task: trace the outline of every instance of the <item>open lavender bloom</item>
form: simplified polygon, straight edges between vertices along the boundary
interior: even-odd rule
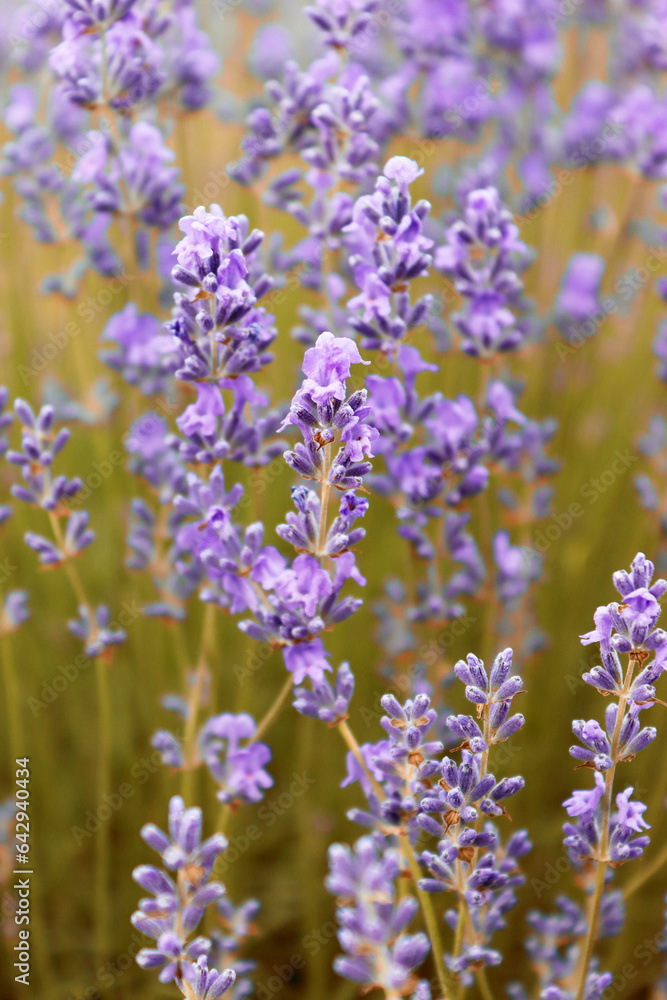
[[[83,605],[79,607],[79,615],[77,619],[73,619],[68,622],[69,631],[84,642],[84,652],[92,658],[100,655],[110,648],[123,643],[126,638],[125,630],[110,623],[110,613],[107,605],[99,605],[94,610],[94,617],[87,606]]]
[[[427,274],[433,257],[428,253],[434,242],[423,233],[424,222],[430,210],[430,204],[423,200],[412,206],[409,187],[423,172],[415,161],[401,156],[394,156],[387,162],[376,182],[374,195],[362,195],[354,205],[352,220],[344,229],[346,247],[351,254],[350,263],[355,283],[361,291],[347,303],[351,326],[360,333],[363,347],[394,352],[397,342],[425,321],[432,303],[432,295],[425,295],[412,302],[410,295],[410,282]]]
[[[172,271],[173,279],[188,288],[187,293],[175,293],[171,320],[166,329],[175,337],[179,352],[179,367],[175,377],[191,382],[256,372],[272,359],[267,350],[277,334],[272,316],[256,303],[272,286],[272,280],[262,271],[257,251],[265,236],[260,230],[250,230],[246,216],[226,217],[218,205],[213,205],[208,213],[201,205],[192,215],[181,219],[179,225],[184,235],[174,250],[177,262]]]
[[[372,410],[366,404],[367,390],[359,389],[347,397],[346,384],[352,363],[370,364],[361,358],[355,342],[348,338],[335,337],[332,333],[325,332],[320,335],[315,346],[306,351],[303,364],[304,381],[292,400],[289,413],[280,429],[296,424],[301,431],[305,440],[283,456],[289,465],[304,478],[315,479],[343,490],[361,487],[363,476],[371,470],[372,442],[378,437],[378,431],[366,422]],[[338,444],[338,452],[333,456],[330,449]]]
[[[316,246],[320,257],[322,240],[336,234],[349,218],[350,197],[345,193],[332,191],[341,180],[363,181],[375,171],[375,160],[380,143],[386,139],[387,119],[367,74],[354,64],[347,67],[337,52],[363,40],[363,32],[376,5],[368,0],[351,4],[345,0],[344,4],[321,3],[304,9],[321,33],[322,42],[331,49],[322,57],[316,57],[304,71],[294,60],[287,60],[278,79],[269,80],[266,90],[273,106],[256,106],[247,117],[248,132],[241,142],[243,157],[231,167],[234,178],[244,184],[250,184],[265,171],[268,162],[284,153],[298,153],[308,166],[306,178],[314,193],[310,207],[299,203],[301,198],[290,190],[302,173],[295,167],[273,179],[268,200],[293,213],[310,231],[310,238],[303,242]],[[319,266],[316,266],[318,288],[320,283]]]
[[[82,184],[85,190],[91,185],[90,199],[93,210],[99,213],[134,215],[140,224],[162,230],[170,228],[181,215],[183,187],[179,180],[179,169],[171,165],[176,155],[165,144],[162,133],[157,127],[145,122],[138,122],[129,129],[126,146],[117,148],[109,136],[99,133],[90,133],[91,150],[81,157],[72,172],[72,181]]]
[[[269,396],[257,391],[249,375],[239,375],[233,378],[222,378],[216,383],[197,383],[197,401],[186,408],[176,422],[182,437],[178,442],[179,451],[185,461],[192,464],[211,464],[225,457],[254,467],[266,464],[283,452],[285,442],[275,436],[285,410],[268,410]]]
[[[384,461],[386,472],[373,472],[370,483],[383,496],[401,499],[397,509],[398,533],[410,542],[416,556],[427,563],[425,577],[416,585],[418,601],[406,611],[407,621],[441,623],[465,614],[462,597],[477,595],[491,567],[485,566],[473,535],[464,530],[471,520],[467,502],[488,488],[491,468],[509,474],[518,472],[532,498],[531,517],[546,517],[551,493],[544,481],[558,466],[543,450],[555,431],[554,421],[532,422],[518,409],[516,389],[495,378],[487,382],[483,408],[463,393],[449,400],[437,392],[420,400],[415,384],[418,374],[437,369],[424,361],[415,347],[403,344],[397,350],[397,376],[369,376],[367,382],[372,394],[373,411],[370,419],[381,433],[376,447]],[[530,613],[529,602],[521,602],[541,573],[541,557],[529,547],[511,546],[507,530],[496,532],[493,552],[497,562],[496,591],[507,612]],[[437,565],[437,553],[445,551],[457,567],[448,578]],[[540,644],[540,634],[534,627],[527,635],[525,652]],[[510,489],[503,489],[503,501],[512,509],[519,501]],[[433,530],[432,520],[442,518],[444,530]]]
[[[139,313],[135,304],[129,303],[110,319],[101,335],[101,340],[112,345],[100,351],[100,358],[114,370],[119,372],[130,385],[137,386],[146,396],[167,392],[177,364],[177,348],[165,333],[159,320],[150,313]]]
[[[219,788],[217,796],[221,802],[243,802],[254,803],[263,799],[263,790],[272,787],[273,779],[264,768],[271,761],[271,750],[265,743],[255,740],[256,724],[252,716],[246,713],[237,714],[223,713],[209,719],[200,730],[198,738],[198,753],[209,769]]]
[[[282,647],[286,666],[298,686],[307,676],[319,684],[330,667],[320,635],[327,626],[346,619],[358,608],[360,600],[340,596],[343,585],[350,577],[363,586],[364,580],[356,566],[355,554],[348,546],[363,535],[351,527],[355,519],[364,514],[367,506],[354,495],[370,468],[371,446],[379,433],[365,421],[371,410],[366,404],[366,390],[361,388],[348,397],[345,384],[350,375],[350,365],[361,361],[355,342],[324,332],[305,354],[303,369],[306,376],[280,429],[297,424],[305,440],[283,456],[289,465],[305,478],[319,481],[320,498],[305,489],[293,491],[297,512],[278,532],[294,544],[298,553],[290,564],[274,546],[262,546],[263,526],[258,523],[248,527],[242,544],[239,530],[224,511],[211,509],[205,517],[218,539],[214,547],[209,544],[201,554],[211,580],[232,596],[232,611],[250,609],[256,620],[241,621],[240,628],[254,639]],[[338,515],[329,526],[327,516],[332,487],[343,493]]]
[[[221,713],[206,720],[197,732],[196,750],[191,759],[185,752],[181,741],[171,731],[160,729],[154,733],[151,745],[161,753],[163,764],[180,770],[196,768],[204,763],[218,786],[217,797],[223,803],[255,803],[262,800],[264,789],[272,787],[274,778],[264,769],[271,759],[271,750],[266,744],[255,739],[257,726],[252,716],[247,713]],[[176,713],[186,725],[191,716],[191,709],[186,699],[171,694],[163,699],[164,707]]]
[[[335,682],[333,687],[324,675],[319,681],[312,681],[312,691],[304,687],[296,688],[295,693],[294,708],[302,714],[320,719],[328,724],[333,725],[347,717],[348,707],[354,691],[354,676],[347,663],[342,663],[338,669]]]
[[[158,101],[161,120],[203,107],[211,97],[211,80],[220,62],[206,34],[199,29],[193,2],[186,0],[158,13],[149,0],[115,3],[66,2],[38,14],[26,4],[16,26],[16,39],[31,39],[31,58],[17,58],[24,80],[12,89],[4,120],[15,138],[4,146],[2,172],[12,174],[23,205],[23,217],[34,229],[38,240],[57,243],[65,236],[78,243],[84,252],[65,275],[49,277],[44,287],[72,295],[87,266],[105,275],[121,274],[123,267],[108,225],[114,215],[135,220],[133,255],[143,269],[150,263],[151,230],[162,234],[178,219],[183,191],[178,169],[168,163],[175,158],[155,124]],[[37,69],[43,72],[38,86],[34,79]],[[45,84],[50,85],[46,100],[41,100]],[[59,147],[63,144],[68,151],[64,162]],[[47,39],[51,52],[41,52]]]
[[[599,865],[619,865],[642,854],[649,841],[642,831],[648,827],[642,817],[646,807],[640,802],[630,801],[631,788],[616,796],[616,813],[611,812],[611,797],[616,765],[632,758],[651,743],[657,734],[654,727],[642,726],[639,717],[642,710],[650,709],[656,700],[655,683],[662,673],[667,652],[667,634],[656,626],[661,610],[658,600],[667,589],[667,581],[661,579],[652,584],[654,565],[640,552],[633,561],[630,572],[620,571],[614,574],[614,584],[623,601],[596,610],[596,630],[582,636],[582,643],[599,642],[602,665],[583,674],[583,681],[616,700],[606,708],[604,729],[594,720],[575,720],[572,729],[582,745],[570,748],[571,755],[596,771],[595,788],[590,791],[577,791],[565,804],[568,812],[577,822],[566,824],[566,846],[575,856],[595,858]],[[598,822],[603,796],[605,803],[601,827]],[[620,658],[623,654],[629,657],[625,671]]]
[[[354,52],[355,42],[371,24],[372,17],[379,7],[379,0],[362,0],[358,3],[353,0],[345,0],[341,3],[334,0],[317,0],[315,5],[303,8],[305,12],[322,32],[327,45],[337,50],[351,48]]]
[[[307,442],[284,454],[289,465],[320,483],[320,498],[303,489],[293,491],[297,510],[277,532],[296,546],[297,554],[291,563],[274,547],[263,545],[264,527],[259,521],[244,527],[231,516],[244,491],[238,484],[227,495],[219,465],[214,468],[207,484],[194,472],[179,482],[178,495],[166,494],[174,504],[174,564],[184,579],[191,577],[203,600],[227,607],[234,613],[250,611],[255,619],[240,622],[241,629],[254,638],[284,648],[285,664],[299,685],[307,675],[318,682],[330,667],[319,635],[326,627],[353,614],[360,602],[350,597],[339,597],[342,587],[350,577],[363,584],[351,547],[364,533],[352,525],[366,511],[367,504],[354,493],[370,469],[371,445],[379,433],[365,421],[371,410],[365,405],[366,391],[361,388],[346,399],[345,381],[350,377],[350,365],[361,360],[354,341],[324,333],[303,360],[305,378],[280,429],[298,423]],[[257,466],[275,453],[275,442],[263,448],[260,437],[261,417],[245,424],[235,403],[227,416],[220,388],[209,383],[198,386],[198,399],[176,422],[185,440],[169,439],[186,463],[213,463],[225,455]],[[181,245],[180,257],[205,279],[224,269],[212,240],[237,232],[237,224],[217,214],[192,220],[191,233]],[[138,450],[147,460],[140,471],[157,487],[170,484],[172,463],[163,471],[165,429],[161,426],[139,443]],[[255,392],[249,377],[241,375],[233,380],[220,379],[220,387],[231,388],[245,409],[264,406],[267,398]],[[133,542],[140,566],[155,546],[151,538],[154,521],[151,514],[141,516]],[[328,525],[329,492],[334,487],[342,493],[338,516]],[[269,414],[269,435],[277,423]],[[152,442],[156,435],[163,443],[154,450]]]
[[[212,949],[208,957],[211,964],[217,967],[232,969],[236,976],[231,1000],[243,1000],[252,995],[255,987],[249,975],[258,967],[255,960],[241,957],[239,953],[248,939],[258,933],[254,921],[261,907],[257,899],[248,899],[236,907],[225,894],[215,902],[215,916],[220,925],[211,932]]]
[[[0,615],[0,636],[10,633],[20,627],[30,616],[30,611],[28,606],[29,596],[28,592],[24,590],[14,590],[7,592],[4,596],[2,608]]]
[[[515,939],[504,951],[505,925],[518,910],[530,835],[511,819],[529,812],[514,757],[527,739],[530,771],[548,779],[560,684],[537,620],[547,602],[533,599],[541,575],[554,580],[550,613],[560,622],[559,594],[598,546],[623,537],[610,514],[628,481],[615,471],[634,459],[617,452],[596,479],[584,474],[588,448],[621,445],[644,383],[623,302],[639,302],[667,244],[652,185],[667,179],[667,0],[305,0],[0,0],[0,116],[8,138],[0,152],[0,173],[14,185],[6,206],[27,225],[8,229],[5,325],[11,377],[44,389],[39,411],[0,387],[0,454],[11,495],[30,529],[23,536],[48,609],[48,581],[68,581],[75,593],[66,626],[85,651],[70,664],[53,669],[50,620],[15,654],[12,633],[28,619],[28,592],[14,585],[12,521],[0,575],[1,673],[10,757],[21,763],[25,708],[37,714],[94,656],[98,819],[108,806],[119,741],[146,717],[161,672],[181,669],[179,693],[157,696],[173,720],[151,736],[164,783],[177,784],[166,833],[149,822],[141,834],[160,859],[133,872],[144,893],[131,922],[150,941],[136,961],[187,1000],[233,1000],[303,991],[298,978],[313,939],[323,951],[301,979],[307,992],[336,996],[320,961],[329,947],[316,929],[318,905],[307,882],[325,826],[334,826],[332,776],[347,790],[347,818],[365,835],[331,847],[326,888],[335,898],[342,993],[396,1000],[486,1000],[500,996],[517,955]],[[637,775],[618,782],[616,769],[655,743],[667,642],[659,617],[667,584],[642,554],[614,578],[618,600],[598,608],[582,643],[600,650],[582,669],[587,697],[604,696],[604,715],[572,721],[575,786],[561,794],[564,824],[550,913],[530,912],[523,938],[534,972],[530,988],[509,984],[511,1000],[605,1000],[619,983],[597,963],[598,943],[623,931],[627,901],[639,884],[649,889],[667,852],[638,875],[618,870],[659,842],[662,829]],[[116,548],[118,504],[128,513],[126,563],[145,603],[124,671],[105,669],[114,647],[126,639],[104,592],[124,584],[111,550],[95,574],[93,600],[78,570],[101,528],[82,507],[99,480],[94,506],[108,514],[101,543]],[[35,964],[36,990],[55,962],[65,990],[104,967],[112,940],[110,846],[120,842],[121,822],[101,823],[94,840],[95,947]],[[269,914],[263,981],[254,984],[245,942],[256,933],[257,899],[229,902],[216,872],[249,861],[264,884],[268,860],[288,857],[258,894],[284,911]],[[634,480],[642,504],[667,540],[667,419],[655,415],[638,446],[653,465]],[[30,838],[17,828],[28,780],[0,806],[0,894]],[[104,447],[84,482],[60,458],[76,419]],[[552,489],[554,421],[541,415],[551,399],[573,408],[555,445],[570,451],[572,478]],[[524,681],[514,665],[543,647],[546,656],[531,684],[543,713],[524,729]],[[75,300],[56,313],[26,299],[47,256],[65,262],[66,273],[43,277],[41,290]],[[92,342],[101,334],[101,358],[129,397],[86,385]],[[288,772],[307,757],[319,783],[315,802],[287,808],[296,793]],[[203,839],[204,813],[191,805],[201,781],[220,816],[214,836]],[[540,868],[551,782],[536,780],[531,808],[539,821]],[[606,345],[582,343],[611,312],[628,322]],[[379,656],[362,614],[359,586],[377,600]],[[622,276],[622,258],[637,240],[651,245],[651,256]],[[660,378],[667,383],[667,320],[652,343]],[[135,672],[132,707],[119,688],[148,649],[150,671]],[[488,663],[463,648],[486,648],[500,635],[507,647]],[[59,702],[53,725],[86,694],[83,683]],[[46,647],[37,675],[23,673],[38,640]],[[221,92],[214,94],[219,48],[229,54]],[[244,120],[238,163],[221,162]],[[262,200],[261,229],[240,211]],[[305,353],[296,382],[290,334]],[[289,946],[305,914],[312,934]],[[340,737],[347,751],[330,762],[328,745]],[[96,827],[88,809],[76,841]],[[309,718],[326,723],[308,744]],[[27,227],[44,249],[24,246]],[[113,732],[113,708],[129,715]],[[0,496],[0,525],[13,512]],[[35,944],[44,913],[32,915]],[[461,356],[447,357],[455,333]]]

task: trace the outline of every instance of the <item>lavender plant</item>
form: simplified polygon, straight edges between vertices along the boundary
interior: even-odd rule
[[[7,240],[7,343],[22,362],[46,334],[47,315],[84,320],[73,354],[78,391],[68,373],[69,334],[58,337],[41,386],[23,363],[0,391],[1,526],[13,559],[23,543],[36,555],[1,574],[0,642],[10,758],[30,774],[23,701],[34,682],[66,696],[44,721],[44,737],[71,756],[90,708],[80,673],[95,663],[94,794],[72,836],[97,838],[58,907],[90,884],[95,962],[59,982],[77,925],[58,916],[68,935],[46,950],[51,910],[40,896],[31,929],[40,985],[96,1000],[109,978],[140,998],[159,988],[190,1000],[331,994],[438,1000],[509,995],[515,1000],[607,1000],[634,942],[631,908],[641,887],[650,901],[642,918],[662,931],[666,850],[653,851],[667,785],[659,776],[646,803],[641,759],[624,782],[616,771],[660,738],[641,714],[656,706],[667,650],[658,604],[667,587],[642,552],[612,579],[621,600],[598,608],[582,643],[600,650],[571,673],[574,616],[592,599],[598,569],[640,547],[664,557],[666,421],[655,411],[642,353],[644,320],[625,324],[619,267],[642,247],[663,262],[665,237],[655,195],[665,175],[664,0],[622,4],[440,0],[321,0],[298,7],[272,0],[198,5],[190,0],[50,0],[2,9],[10,29],[0,40],[0,75]],[[563,885],[536,910],[526,887],[558,850],[549,807],[563,786],[562,687],[577,694],[576,714],[589,714],[588,695],[606,698],[604,718],[574,719],[571,757],[586,779],[564,797]],[[615,463],[588,481],[587,460],[625,446],[645,417],[651,421],[638,446],[653,467],[632,473],[641,504],[658,523],[627,507]],[[51,646],[67,650],[51,598],[61,568],[75,597],[67,630],[82,646],[55,685],[13,653],[39,642],[38,669],[51,670]],[[0,886],[9,893],[8,874],[29,814],[16,796],[0,808]],[[130,869],[145,895],[132,915],[137,971],[115,967],[112,946],[128,923],[120,881]],[[283,784],[306,760],[318,779],[277,835],[264,835],[294,803]],[[93,499],[84,461],[91,440],[108,448],[110,470]],[[132,784],[120,782],[120,752],[148,748]],[[666,380],[667,338],[661,325],[654,342],[660,380]],[[132,630],[114,610],[127,599],[138,605]],[[74,777],[63,793],[63,810],[80,793]],[[160,862],[146,865],[136,830],[141,836]],[[320,916],[332,933],[311,938]],[[11,894],[2,917],[20,912]],[[56,727],[76,720],[66,741]]]

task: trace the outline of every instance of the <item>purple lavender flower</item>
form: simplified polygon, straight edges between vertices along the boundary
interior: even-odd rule
[[[405,934],[405,929],[415,914],[417,907],[416,901],[408,896],[395,903],[395,880],[400,869],[399,855],[391,849],[381,849],[372,837],[362,837],[356,844],[353,850],[337,843],[329,849],[330,873],[326,881],[328,890],[338,896],[343,903],[336,912],[341,926],[338,937],[345,954],[334,959],[334,968],[339,975],[370,988],[382,988],[389,993],[402,993],[416,985],[411,974],[425,959],[431,949],[428,939],[423,933]]]
[[[554,306],[559,327],[569,339],[588,321],[594,320],[600,311],[600,288],[604,272],[604,262],[598,255],[578,253],[571,257],[561,282],[561,286]]]
[[[116,645],[122,644],[126,638],[126,631],[110,623],[110,613],[107,605],[99,605],[94,612],[94,619],[91,615],[91,609],[82,604],[79,608],[79,617],[68,622],[69,631],[83,641],[86,655],[96,657],[102,654],[108,649]]]
[[[143,225],[164,229],[174,224],[181,214],[181,201],[184,189],[178,180],[179,172],[177,168],[168,165],[174,158],[174,153],[166,146],[161,131],[154,126],[144,122],[138,122],[130,128],[127,147],[116,150],[107,136],[100,133],[91,133],[91,150],[80,158],[72,173],[72,180],[83,185],[93,185],[92,204],[95,211],[103,213],[121,213],[135,215]]]
[[[164,393],[170,384],[170,377],[175,370],[175,348],[169,337],[164,332],[158,319],[149,313],[140,314],[133,303],[129,303],[124,309],[112,316],[101,335],[101,341],[115,343],[115,348],[105,348],[100,353],[101,360],[120,373],[129,384],[136,386],[147,395]]]
[[[298,426],[304,436],[304,444],[298,443],[294,450],[283,454],[285,459],[292,468],[305,478],[323,480],[339,489],[346,490],[358,488],[371,467],[369,460],[372,455],[371,447],[379,432],[366,422],[372,408],[366,405],[367,393],[365,389],[359,389],[348,397],[345,384],[350,375],[350,365],[364,362],[354,341],[325,332],[319,337],[315,346],[306,351],[303,366],[305,378],[293,399],[288,416],[284,419],[281,429],[291,424]],[[338,452],[329,457],[331,446],[338,444]]]
[[[304,11],[321,31],[326,44],[335,49],[354,48],[355,39],[365,31],[372,19],[373,14],[379,6],[379,0],[331,0],[318,0],[315,6],[304,7]]]
[[[347,717],[349,704],[354,690],[354,677],[347,663],[342,663],[338,669],[335,682],[333,688],[324,675],[319,679],[312,679],[312,690],[300,687],[295,690],[294,708],[302,714],[320,719],[328,724],[333,725]]]
[[[256,726],[254,719],[244,712],[239,715],[223,713],[209,719],[200,730],[198,737],[198,753],[219,786],[217,797],[222,802],[259,802],[263,797],[263,790],[273,786],[273,779],[264,768],[271,761],[271,750],[264,742],[254,741]]]
[[[24,590],[15,590],[9,592],[4,595],[2,610],[0,617],[0,636],[13,631],[22,625],[30,616],[30,611],[28,606],[29,596],[28,592]]]
[[[236,973],[231,968],[220,972],[213,968],[208,968],[206,955],[201,955],[195,963],[185,962],[182,967],[182,980],[179,987],[183,995],[188,1000],[216,1000],[228,991],[236,981]]]
[[[209,957],[210,963],[218,968],[230,968],[236,973],[236,979],[232,996],[234,1000],[243,1000],[251,995],[254,989],[250,974],[257,968],[257,962],[252,959],[242,958],[239,953],[248,938],[258,932],[254,921],[261,905],[254,899],[249,899],[235,907],[226,895],[215,901],[215,915],[221,926],[212,931],[211,936],[212,947]]]
[[[352,313],[351,326],[361,334],[363,347],[394,352],[398,341],[425,321],[432,303],[432,296],[425,295],[412,302],[409,291],[411,281],[428,273],[432,258],[428,252],[434,243],[423,234],[423,225],[430,209],[429,202],[421,201],[411,207],[409,187],[423,171],[416,162],[405,157],[394,156],[385,164],[384,171],[377,180],[374,194],[360,197],[353,208],[352,220],[344,229],[346,246],[352,255],[350,260],[354,281],[361,292],[347,303],[347,310]]]
[[[9,462],[20,467],[26,486],[13,485],[11,491],[13,496],[26,503],[42,507],[48,511],[54,511],[66,500],[72,498],[81,488],[82,482],[80,478],[69,479],[64,475],[52,477],[51,468],[55,458],[68,442],[71,433],[67,427],[54,432],[55,410],[50,406],[42,407],[36,416],[29,404],[18,398],[13,406],[22,426],[21,452],[10,450],[6,453]]]
[[[188,293],[175,293],[172,319],[166,327],[175,337],[179,352],[179,367],[175,377],[190,381],[223,377],[235,377],[245,372],[255,372],[272,359],[267,350],[276,335],[272,317],[256,303],[272,286],[271,280],[261,269],[257,252],[265,235],[257,230],[249,231],[248,220],[243,216],[226,218],[218,206],[212,205],[210,213],[200,206],[193,215],[182,218],[179,225],[184,235],[174,252],[178,262],[172,272],[174,279],[189,289]]]
[[[630,798],[634,790],[631,786],[624,791],[616,796],[616,804],[618,812],[616,820],[619,827],[625,831],[631,831],[640,834],[643,829],[649,829],[650,825],[645,822],[642,814],[646,811],[647,806],[640,802],[631,802]]]
[[[605,780],[597,770],[595,773],[595,786],[592,790],[578,791],[574,791],[571,797],[564,802],[563,804],[569,816],[589,818],[597,812],[597,808],[605,790]]]
[[[517,272],[525,264],[527,252],[525,245],[518,237],[518,230],[509,211],[503,207],[497,189],[487,188],[469,193],[463,219],[457,221],[446,230],[446,244],[436,249],[435,267],[452,278],[456,291],[467,300],[466,309],[453,315],[452,319],[462,336],[461,349],[472,356],[493,357],[497,351],[515,350],[522,342],[526,334],[514,313],[521,303],[522,284]],[[473,250],[481,255],[478,260],[473,257]]]
[[[150,823],[141,830],[144,841],[160,854],[165,868],[178,874],[175,882],[163,869],[148,865],[140,866],[133,871],[133,879],[152,896],[139,900],[139,909],[132,915],[132,923],[139,930],[156,941],[156,947],[142,949],[137,955],[137,963],[144,968],[160,968],[159,978],[161,982],[175,981],[188,997],[187,987],[197,984],[197,988],[211,990],[230,987],[235,977],[233,971],[224,973],[207,972],[205,959],[212,942],[204,936],[191,938],[208,905],[221,897],[225,891],[221,883],[209,880],[215,860],[226,848],[227,842],[222,835],[217,834],[201,842],[202,814],[199,808],[186,809],[180,796],[173,796],[169,806],[169,835]],[[200,994],[206,998],[222,995],[223,991]]]
[[[496,579],[496,585],[499,598],[501,602],[510,608],[514,607],[519,599],[528,589],[532,583],[539,578],[542,568],[542,559],[538,552],[529,547],[511,546],[508,531],[500,531],[494,536],[493,543],[494,558],[498,567],[498,573]]]

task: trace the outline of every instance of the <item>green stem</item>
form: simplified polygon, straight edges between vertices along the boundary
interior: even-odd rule
[[[486,970],[483,968],[477,971],[476,975],[476,979],[479,990],[484,1000],[494,1000],[488,981],[486,974]]]
[[[98,656],[95,660],[98,710],[98,728],[97,797],[99,802],[109,790],[111,767],[111,707],[108,671],[109,667],[106,659]],[[107,952],[109,905],[109,824],[103,824],[96,839],[95,865],[95,891],[96,909],[95,932],[95,949],[98,963],[103,965]],[[96,627],[94,607],[88,598],[81,578],[71,559],[66,558],[63,564],[66,575],[80,606],[86,609],[93,631]],[[64,537],[57,514],[49,511],[49,518],[55,540],[61,551],[65,551]]]
[[[191,803],[194,774],[196,767],[196,749],[194,742],[200,706],[206,680],[207,665],[213,645],[215,630],[215,604],[208,603],[205,607],[200,648],[195,679],[189,698],[189,712],[184,735],[184,744],[183,751],[185,764],[182,776],[182,795],[186,805]]]
[[[11,759],[9,773],[14,775],[17,757],[30,756],[29,747],[26,747],[23,724],[22,707],[19,687],[11,645],[11,638],[7,632],[0,637],[0,646],[2,653],[2,667],[6,691],[7,727]],[[39,980],[44,990],[52,978],[48,963],[43,924],[42,895],[35,901],[32,927],[35,946],[34,953]]]
[[[318,548],[317,555],[324,560],[324,551],[327,533],[327,523],[328,507],[331,488],[329,481],[329,475],[331,463],[331,445],[330,443],[325,446],[324,453],[324,460],[321,484],[321,509],[319,529]]]
[[[608,863],[600,861],[598,865],[588,924],[588,932],[583,951],[580,969],[580,980],[576,1000],[583,1000],[590,963],[592,958],[596,940],[598,922]]]
[[[217,832],[224,834],[226,829],[233,814],[231,803],[224,803],[221,807],[216,828]]]
[[[108,792],[110,784],[111,746],[111,707],[108,672],[109,668],[107,662],[99,656],[95,661],[98,698],[99,737],[99,750],[97,780],[98,802]],[[102,965],[107,955],[107,941],[109,908],[109,837],[108,824],[104,824],[96,840],[95,878],[96,920],[96,949],[98,964]]]
[[[430,896],[417,885],[421,875],[421,870],[407,833],[400,831],[399,840],[408,863],[422,911],[427,931],[432,947],[433,958],[443,996],[441,1000],[447,1000],[450,991],[456,990],[456,981],[444,966],[443,948],[436,916]],[[367,775],[376,793],[381,800],[385,797],[381,787],[367,769],[358,743],[346,722],[343,720],[338,722],[336,727]]]
[[[600,910],[608,866],[609,832],[614,777],[617,764],[620,733],[636,660],[631,653],[620,698],[611,748],[612,767],[605,772],[605,791],[603,801],[603,813],[602,828],[595,884],[591,904],[587,935],[581,957],[578,972],[578,984],[576,1000],[584,1000],[587,976],[596,941]]]
[[[11,759],[10,773],[13,773],[16,759],[25,754],[22,708],[18,682],[9,634],[5,633],[1,636],[2,667],[6,692],[6,713]]]
[[[287,679],[273,703],[259,723],[255,734],[249,742],[254,742],[260,739],[272,724],[282,709],[293,688],[293,677],[290,673]]]
[[[406,832],[400,832],[399,838],[411,872],[422,911],[428,935],[431,942],[433,959],[444,1000],[456,989],[457,984],[454,978],[445,967],[443,956],[444,952],[439,927],[430,895],[418,887],[418,882],[421,877],[421,870],[408,836]]]
[[[643,885],[652,878],[667,861],[667,844],[665,844],[661,850],[649,864],[644,867],[633,880],[629,881],[623,892],[623,899],[626,901]]]

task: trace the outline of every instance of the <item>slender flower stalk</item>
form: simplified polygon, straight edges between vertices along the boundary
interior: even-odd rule
[[[194,742],[197,726],[200,705],[202,701],[207,683],[207,676],[210,660],[213,650],[215,631],[215,606],[210,604],[205,606],[202,629],[200,650],[195,674],[191,689],[189,704],[189,709],[183,741],[183,752],[186,759],[182,780],[182,794],[186,803],[190,801],[192,796],[192,785],[195,767],[196,749]]]

